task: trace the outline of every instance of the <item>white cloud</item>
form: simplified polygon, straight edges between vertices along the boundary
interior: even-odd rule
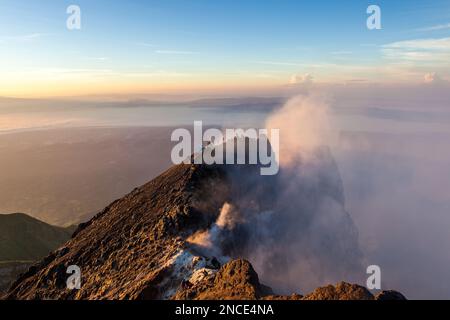
[[[88,57],[85,59],[96,61],[106,61],[110,59],[107,57]]]
[[[303,67],[304,66],[308,66],[308,64],[306,63],[289,62],[281,61],[253,61],[253,63],[260,64],[278,66],[299,66]]]
[[[303,75],[299,74],[295,74],[291,76],[289,84],[293,85],[308,84],[312,84],[314,79],[312,75],[310,74],[305,74]]]
[[[30,42],[36,40],[49,35],[50,34],[42,33],[32,33],[30,34],[21,35],[9,36],[0,36],[0,44],[4,43],[19,42],[17,43]]]
[[[139,42],[137,43],[136,44],[136,45],[146,47],[151,47],[153,48],[158,46],[150,43],[143,42]]]
[[[450,38],[432,38],[430,39],[419,39],[400,41],[388,44],[383,46],[385,48],[410,49],[431,49],[429,50],[438,49],[450,49]]]
[[[427,83],[432,84],[436,84],[445,83],[446,81],[439,75],[437,73],[433,72],[434,73],[429,73],[425,74],[424,78],[424,82]]]
[[[387,59],[404,61],[425,62],[443,62],[449,65],[450,59],[450,37],[446,38],[430,39],[420,39],[401,41],[388,44],[382,46],[382,55]]]
[[[156,50],[155,52],[159,54],[166,54],[183,55],[188,55],[197,54],[197,52],[189,51],[170,50]]]
[[[350,51],[335,51],[330,53],[333,55],[350,55],[354,52]]]
[[[442,24],[428,27],[417,29],[417,31],[421,31],[425,32],[430,31],[434,31],[450,29],[450,23],[446,23],[448,24]]]

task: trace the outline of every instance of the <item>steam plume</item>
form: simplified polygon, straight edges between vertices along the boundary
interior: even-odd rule
[[[234,256],[245,257],[253,263],[263,281],[281,293],[298,292],[306,292],[320,285],[343,280],[351,281],[356,272],[366,272],[360,265],[361,259],[356,228],[345,208],[344,194],[339,172],[330,151],[325,144],[329,142],[330,130],[326,100],[318,96],[302,96],[294,98],[267,120],[267,128],[280,129],[280,158],[281,170],[277,177],[263,177],[230,172],[231,182],[235,191],[231,202],[224,204],[219,216],[210,229],[192,236],[189,241],[221,257]],[[252,190],[246,190],[247,186],[251,186]]]

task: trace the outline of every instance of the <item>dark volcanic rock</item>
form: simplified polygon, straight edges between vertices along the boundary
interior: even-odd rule
[[[382,301],[393,300],[407,300],[405,296],[398,292],[393,290],[386,290],[388,291],[383,291],[376,295],[375,299],[378,300]]]
[[[307,300],[373,300],[374,298],[372,294],[365,288],[356,284],[352,284],[341,282],[335,286],[331,285],[324,287],[319,288],[315,290],[310,294],[307,295],[302,299]]]

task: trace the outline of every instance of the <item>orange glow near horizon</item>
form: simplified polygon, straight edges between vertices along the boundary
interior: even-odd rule
[[[195,92],[215,93],[228,92],[262,91],[275,88],[283,85],[282,81],[262,81],[243,79],[209,80],[213,77],[206,79],[192,78],[173,81],[161,80],[163,81],[146,81],[142,79],[137,80],[125,81],[118,79],[104,81],[100,79],[87,79],[84,81],[77,80],[61,81],[54,80],[48,81],[21,81],[20,83],[13,81],[0,81],[0,96],[6,97],[23,98],[38,98],[69,97],[95,95],[120,94],[129,94],[129,95],[146,93],[147,94],[179,94]]]

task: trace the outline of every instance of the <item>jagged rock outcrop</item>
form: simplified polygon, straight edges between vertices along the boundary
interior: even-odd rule
[[[231,261],[226,264],[216,273],[204,278],[203,280],[195,284],[184,284],[172,299],[179,300],[255,300],[271,293],[271,288],[260,284],[258,276],[250,263],[245,260],[239,259]]]
[[[361,286],[343,282],[339,282],[336,286],[330,285],[316,289],[310,294],[307,295],[302,299],[307,300],[373,300],[374,296],[365,288]]]
[[[407,300],[405,296],[402,294],[396,291],[392,290],[385,290],[387,291],[383,291],[376,295],[375,298],[377,300],[383,301],[390,300]]]
[[[341,282],[336,285],[330,285],[316,289],[311,293],[304,296],[295,293],[291,295],[274,295],[271,288],[260,283],[258,276],[249,262],[245,260],[240,259],[231,261],[226,264],[217,272],[209,274],[200,281],[194,284],[188,282],[182,284],[177,292],[172,298],[175,300],[280,300],[407,300],[400,292],[391,290],[382,292],[375,296],[365,288],[359,285]]]

